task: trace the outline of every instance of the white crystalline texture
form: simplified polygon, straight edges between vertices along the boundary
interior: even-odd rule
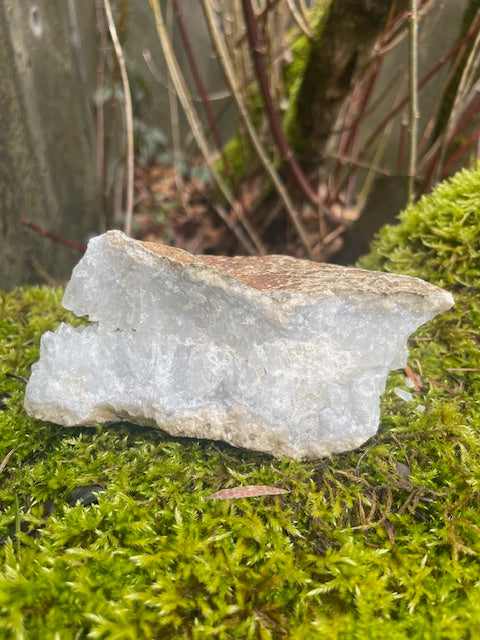
[[[191,255],[178,249],[136,241],[116,230],[90,240],[86,253],[74,271],[63,300],[64,307],[90,319],[91,325],[74,329],[65,323],[42,337],[40,361],[34,365],[26,391],[25,406],[30,415],[67,426],[128,421],[158,427],[174,435],[223,440],[234,445],[282,456],[314,458],[358,447],[376,432],[379,422],[379,401],[389,370],[406,365],[406,343],[410,334],[419,326],[454,303],[451,294],[418,279],[315,263],[283,256],[233,258]]]

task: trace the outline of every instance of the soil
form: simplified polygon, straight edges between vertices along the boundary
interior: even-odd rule
[[[133,233],[136,238],[146,241],[159,242],[184,249],[194,254],[221,252],[223,246],[230,248],[231,240],[229,231],[214,210],[211,191],[209,186],[194,178],[183,179],[178,177],[173,167],[165,165],[146,167],[137,165],[135,169],[135,204]]]
[[[133,234],[137,239],[162,243],[184,249],[194,254],[243,255],[248,252],[225,222],[226,217],[232,226],[239,225],[234,215],[222,208],[221,200],[211,183],[207,183],[193,176],[179,177],[171,165],[156,165],[148,167],[137,165],[135,169],[135,202]],[[243,184],[240,196],[246,208],[257,212],[253,222],[269,253],[306,258],[306,250],[298,240],[293,226],[284,214],[283,209],[269,194],[262,194],[261,179],[251,177],[248,183]],[[317,213],[305,207],[299,214],[314,247],[319,244],[319,226]],[[342,246],[341,234],[334,234],[334,243],[316,252],[314,258],[319,261],[328,261]],[[338,210],[339,215],[344,215],[347,227],[357,215],[357,211]]]

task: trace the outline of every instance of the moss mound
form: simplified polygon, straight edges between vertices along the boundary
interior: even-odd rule
[[[480,288],[480,167],[474,171],[463,170],[450,179],[440,184],[432,195],[424,197],[416,204],[409,207],[399,216],[401,224],[385,226],[374,241],[369,255],[360,260],[360,265],[366,268],[400,272],[409,275],[428,278],[433,283],[450,288],[459,286]]]
[[[201,639],[408,638],[429,639],[476,638],[480,627],[480,515],[479,306],[480,170],[462,173],[405,213],[399,226],[384,229],[363,265],[418,275],[447,286],[456,295],[456,307],[422,328],[411,341],[409,362],[419,387],[408,402],[394,394],[393,387],[407,388],[404,372],[392,373],[382,403],[382,424],[377,436],[357,451],[314,462],[281,461],[217,443],[172,439],[157,431],[124,425],[101,429],[69,429],[27,418],[22,407],[24,383],[14,376],[26,376],[37,357],[40,334],[69,316],[60,306],[61,290],[28,288],[0,296],[0,638],[37,639]],[[223,501],[205,500],[216,489],[252,484],[274,485],[291,491],[287,495]]]

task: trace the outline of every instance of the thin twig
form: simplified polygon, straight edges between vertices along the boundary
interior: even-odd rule
[[[334,230],[327,234],[322,234],[320,242],[320,248],[322,249],[326,247],[334,241],[338,237],[347,230],[347,225],[343,224],[339,224]]]
[[[288,7],[297,25],[302,32],[309,38],[313,38],[313,32],[310,26],[302,14],[298,9],[296,5],[294,0],[287,0]]]
[[[264,26],[268,18],[268,14],[274,7],[282,1],[280,0],[267,0],[264,5],[262,9],[256,14],[255,18],[258,24]],[[243,33],[235,42],[235,47],[238,47],[247,37],[246,33]]]
[[[448,161],[444,165],[440,174],[440,179],[443,180],[449,173],[465,152],[472,144],[480,139],[480,128],[476,128],[472,133],[462,144],[455,153],[451,155]]]
[[[365,201],[370,190],[374,177],[373,167],[379,167],[382,158],[390,137],[394,123],[393,120],[386,120],[384,129],[376,148],[372,160],[370,161],[371,167],[368,172],[363,185],[357,195],[357,201],[361,202]],[[340,193],[344,190],[351,172],[355,170],[353,163],[351,163],[349,169],[339,185],[337,186],[337,190],[331,200],[334,201],[338,198]],[[408,80],[405,76],[402,80],[393,103],[393,110],[404,91]],[[362,158],[366,156],[363,152],[356,155],[357,162],[362,162]]]
[[[268,58],[264,48],[264,62],[270,61],[269,65],[270,71],[270,80],[269,85],[272,96],[275,96],[275,102],[278,107],[278,111],[280,115],[282,110],[280,105],[284,104],[284,109],[288,103],[288,91],[285,84],[285,71],[286,31],[290,25],[289,21],[290,15],[288,9],[283,2],[272,13],[270,19],[270,25],[264,29],[261,37],[264,42],[269,44]]]
[[[407,140],[408,130],[408,122],[407,118],[403,117],[400,122],[399,139],[398,143],[397,162],[396,171],[399,176],[402,173],[404,165],[405,157],[405,149]]]
[[[227,82],[230,87],[234,99],[257,156],[267,172],[292,221],[295,228],[309,256],[312,257],[311,243],[303,226],[287,191],[284,185],[260,141],[240,92],[233,67],[230,60],[227,49],[218,28],[216,20],[209,0],[201,0],[204,10],[210,34]]]
[[[436,74],[457,52],[462,46],[478,33],[480,25],[475,19],[467,34],[460,40],[445,54],[437,62],[423,77],[418,84],[418,90],[422,89]],[[393,119],[409,102],[409,97],[408,95],[396,104],[379,124],[368,138],[363,146],[362,152],[359,157],[364,157],[367,151],[375,140],[384,130],[387,123]]]
[[[34,255],[31,255],[27,258],[30,264],[38,276],[49,286],[54,288],[59,286],[60,282],[56,280],[51,276],[47,270],[42,264]]]
[[[222,161],[222,165],[236,199],[251,227],[256,237],[260,240],[260,235],[254,221],[251,216],[247,206],[245,205],[244,198],[241,192],[236,186],[233,173],[227,156],[224,150],[224,146],[217,119],[213,112],[206,88],[196,61],[178,0],[173,0],[173,5],[178,26],[193,78],[203,106],[207,120],[211,130],[219,153]]]
[[[378,165],[374,165],[372,162],[359,160],[355,157],[342,154],[338,152],[329,151],[327,150],[323,155],[327,158],[333,158],[337,160],[341,165],[353,165],[359,167],[368,169],[368,170],[383,176],[392,177],[392,172],[388,170],[384,169]]]
[[[471,50],[459,83],[457,97],[458,95],[460,101],[463,96],[467,94],[472,90],[473,84],[477,79],[477,74],[479,63],[480,34],[477,34],[477,36]],[[477,10],[476,18],[477,20],[480,14],[480,10]]]
[[[477,73],[480,43],[480,31],[476,37],[461,76],[444,134],[441,146],[440,158],[437,167],[437,171],[443,166],[448,144],[452,141],[455,136],[455,131],[461,131],[469,118],[464,117],[460,119],[460,114],[465,110],[465,106],[469,104],[469,94],[472,88],[472,84],[477,78]],[[473,93],[474,97],[478,94],[474,86]],[[480,10],[477,10],[476,20],[480,14]]]
[[[317,206],[318,202],[317,195],[308,181],[297,161],[283,131],[279,117],[272,98],[263,59],[265,54],[263,54],[264,46],[260,39],[254,12],[250,0],[242,0],[242,4],[249,43],[259,85],[274,140],[281,154],[282,159],[287,165],[292,175],[305,196],[313,205]]]
[[[173,167],[176,185],[179,192],[183,194],[184,184],[182,172],[180,164],[181,158],[181,144],[180,135],[179,112],[177,95],[174,90],[172,80],[170,75],[168,75],[168,95],[170,118],[173,152],[174,167]],[[167,23],[169,31],[173,32],[174,7],[170,2],[167,5]]]
[[[308,25],[309,21],[309,14],[312,13],[311,9],[308,9],[305,3],[305,0],[299,0],[299,6],[301,14],[304,20]]]
[[[373,60],[366,80],[360,79],[355,85],[351,100],[346,113],[344,121],[344,129],[341,134],[338,149],[338,157],[342,159],[358,140],[358,130],[362,120],[366,119],[367,113],[367,107],[380,72],[382,64],[382,57],[376,56]],[[334,186],[338,184],[343,169],[341,161],[337,161],[335,166],[331,173],[331,180]],[[338,198],[339,192],[338,186],[331,195],[329,202],[335,201]],[[347,183],[353,174],[353,171],[348,171]]]
[[[266,249],[261,240],[252,228],[242,209],[236,201],[216,167],[215,163],[212,159],[206,136],[194,107],[176,58],[173,49],[164,21],[158,0],[149,0],[154,15],[158,37],[160,42],[175,89],[190,126],[193,135],[203,156],[213,178],[229,204],[235,212],[257,250],[260,254],[266,254]],[[256,252],[250,241],[245,236],[238,226],[229,225],[239,240],[248,252],[252,254]]]
[[[233,0],[231,26],[225,18],[223,21],[223,32],[225,37],[225,41],[234,67],[238,86],[242,88],[245,95],[252,83],[251,72],[251,61],[246,47],[237,45],[241,38],[245,36],[245,31],[242,16],[242,12],[240,4],[237,0]],[[248,158],[251,156],[251,150],[243,121],[240,119],[238,123],[238,135],[240,146],[241,157]],[[228,91],[231,98],[231,91],[227,84]]]
[[[205,112],[206,117],[213,135],[216,145],[222,161],[222,165],[229,182],[234,195],[240,206],[252,229],[258,238],[260,238],[258,230],[255,223],[250,214],[250,212],[246,206],[241,192],[236,186],[233,173],[227,156],[224,150],[224,146],[217,119],[213,112],[201,74],[194,54],[178,0],[173,0],[173,6],[177,23],[185,52],[188,60],[190,69]]]
[[[379,54],[383,55],[400,44],[408,35],[408,30],[407,32],[403,29],[403,25],[408,18],[410,14],[409,10],[398,14],[392,21],[389,30],[386,34],[384,45],[380,49]],[[418,7],[417,11],[419,19],[424,17],[432,8],[435,3],[435,0],[418,0]]]
[[[415,182],[417,166],[418,123],[419,118],[418,91],[418,7],[417,0],[410,0],[410,30],[409,43],[410,57],[409,61],[410,71],[410,89],[409,122],[410,126],[409,135],[409,156],[408,179],[408,202],[411,203],[415,200]]]
[[[447,163],[443,166],[443,161],[442,150],[444,141],[444,137],[437,139],[429,151],[423,162],[427,167],[423,172],[425,176],[425,188],[433,180],[432,176],[441,165],[441,170],[436,178],[443,179],[448,173],[456,161],[475,140],[477,136],[475,131],[449,159]],[[472,102],[464,114],[451,133],[446,141],[447,147],[478,112],[480,105],[480,96],[477,96]]]
[[[398,24],[398,19],[395,15],[395,4],[392,4],[382,33],[375,47],[373,56],[369,64],[368,73],[364,73],[362,78],[358,79],[345,118],[345,130],[342,134],[339,146],[339,154],[343,156],[350,152],[354,145],[358,146],[359,138],[359,127],[369,114],[373,112],[386,96],[390,93],[390,89],[398,83],[397,78],[393,77],[393,84],[389,83],[371,105],[371,99],[378,80],[385,56],[385,44],[393,37],[395,24]],[[338,183],[341,167],[337,164],[337,168],[333,171],[334,183]],[[350,170],[347,182],[351,183],[352,178],[355,174]],[[355,155],[359,155],[357,149]],[[337,191],[335,198],[339,196]]]
[[[22,376],[8,372],[5,375],[10,378],[18,380],[26,384],[28,383],[28,380],[23,376]]]
[[[105,128],[105,117],[104,101],[102,93],[105,83],[106,43],[106,32],[105,17],[102,0],[96,0],[96,6],[97,22],[99,37],[99,51],[97,67],[97,76],[96,80],[97,98],[95,105],[96,115],[96,153],[97,175],[102,193],[103,215],[103,220],[100,221],[100,229],[107,230],[109,223],[105,201]]]
[[[419,141],[418,148],[418,156],[420,157],[424,150],[431,141],[431,137],[439,120],[439,115],[443,106],[445,97],[453,80],[456,76],[463,59],[467,45],[466,43],[462,48],[458,50],[456,57],[451,65],[439,91],[436,96],[436,104],[429,115],[429,119],[425,127],[422,135]],[[418,173],[422,173],[420,160],[417,169]]]
[[[134,147],[133,118],[131,94],[130,89],[124,56],[115,25],[110,4],[110,0],[103,0],[104,8],[110,35],[114,48],[120,71],[124,96],[127,152],[126,173],[126,194],[124,231],[127,235],[131,235],[133,208],[134,176]]]
[[[175,91],[169,83],[171,79],[163,77],[162,73],[158,67],[155,64],[150,50],[146,49],[142,51],[142,56],[148,69],[156,81],[167,91],[175,94]],[[230,97],[230,93],[227,89],[208,93],[207,97],[210,102],[225,100]],[[198,94],[194,94],[190,91],[191,98],[193,102],[201,102],[202,100]]]
[[[81,253],[84,253],[86,249],[86,245],[81,243],[76,242],[58,235],[58,234],[48,231],[32,222],[28,219],[23,217],[19,220],[21,224],[26,226],[41,235],[49,238],[57,243],[61,244]]]
[[[380,37],[369,65],[368,72],[364,73],[362,78],[357,80],[350,103],[347,109],[340,139],[338,153],[340,157],[345,157],[349,150],[351,157],[356,159],[357,163],[351,161],[344,177],[341,175],[345,173],[342,164],[338,161],[331,173],[329,193],[327,204],[334,202],[338,199],[341,192],[347,189],[347,195],[351,194],[356,176],[355,166],[360,160],[360,126],[370,114],[374,112],[390,92],[393,87],[398,85],[398,79],[394,73],[392,80],[372,103],[371,99],[384,61],[384,45],[395,32],[393,26],[399,21],[394,15],[394,5],[392,5],[383,32]],[[387,134],[391,126],[391,122],[386,128],[382,139],[375,152],[375,161],[369,163],[378,167],[388,138]],[[369,170],[363,186],[357,195],[357,201],[362,202],[361,198],[369,191],[373,178],[372,170]]]
[[[194,82],[201,100],[203,107],[217,147],[222,155],[222,162],[224,163],[227,173],[231,171],[228,161],[223,152],[223,142],[217,121],[208,98],[207,91],[197,64],[186,28],[181,8],[179,4],[178,0],[173,0],[173,5],[175,17],[182,41],[183,47],[187,57]]]

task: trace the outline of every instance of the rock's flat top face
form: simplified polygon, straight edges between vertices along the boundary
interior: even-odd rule
[[[24,403],[30,415],[66,425],[106,423],[124,420],[161,427],[170,434],[223,440],[232,444],[281,456],[313,458],[358,447],[378,430],[380,398],[389,369],[405,366],[407,337],[420,325],[454,303],[451,295],[419,279],[313,263],[283,256],[237,257],[193,256],[181,250],[133,240],[117,231],[92,239],[86,253],[74,271],[64,297],[64,305],[79,315],[87,315],[94,324],[76,329],[64,324],[42,337],[40,362],[33,366]]]
[[[439,306],[439,311],[449,308],[452,302],[448,293],[420,279],[393,274],[370,271],[322,263],[318,263],[280,255],[236,257],[201,255],[194,256],[182,250],[155,243],[143,242],[143,246],[159,257],[165,257],[180,264],[201,267],[206,264],[224,274],[260,291],[273,292],[307,293],[317,297],[331,292],[374,295],[380,297],[391,295],[399,296],[404,294],[421,298],[429,297],[431,304]],[[451,301],[446,308],[447,300]]]

